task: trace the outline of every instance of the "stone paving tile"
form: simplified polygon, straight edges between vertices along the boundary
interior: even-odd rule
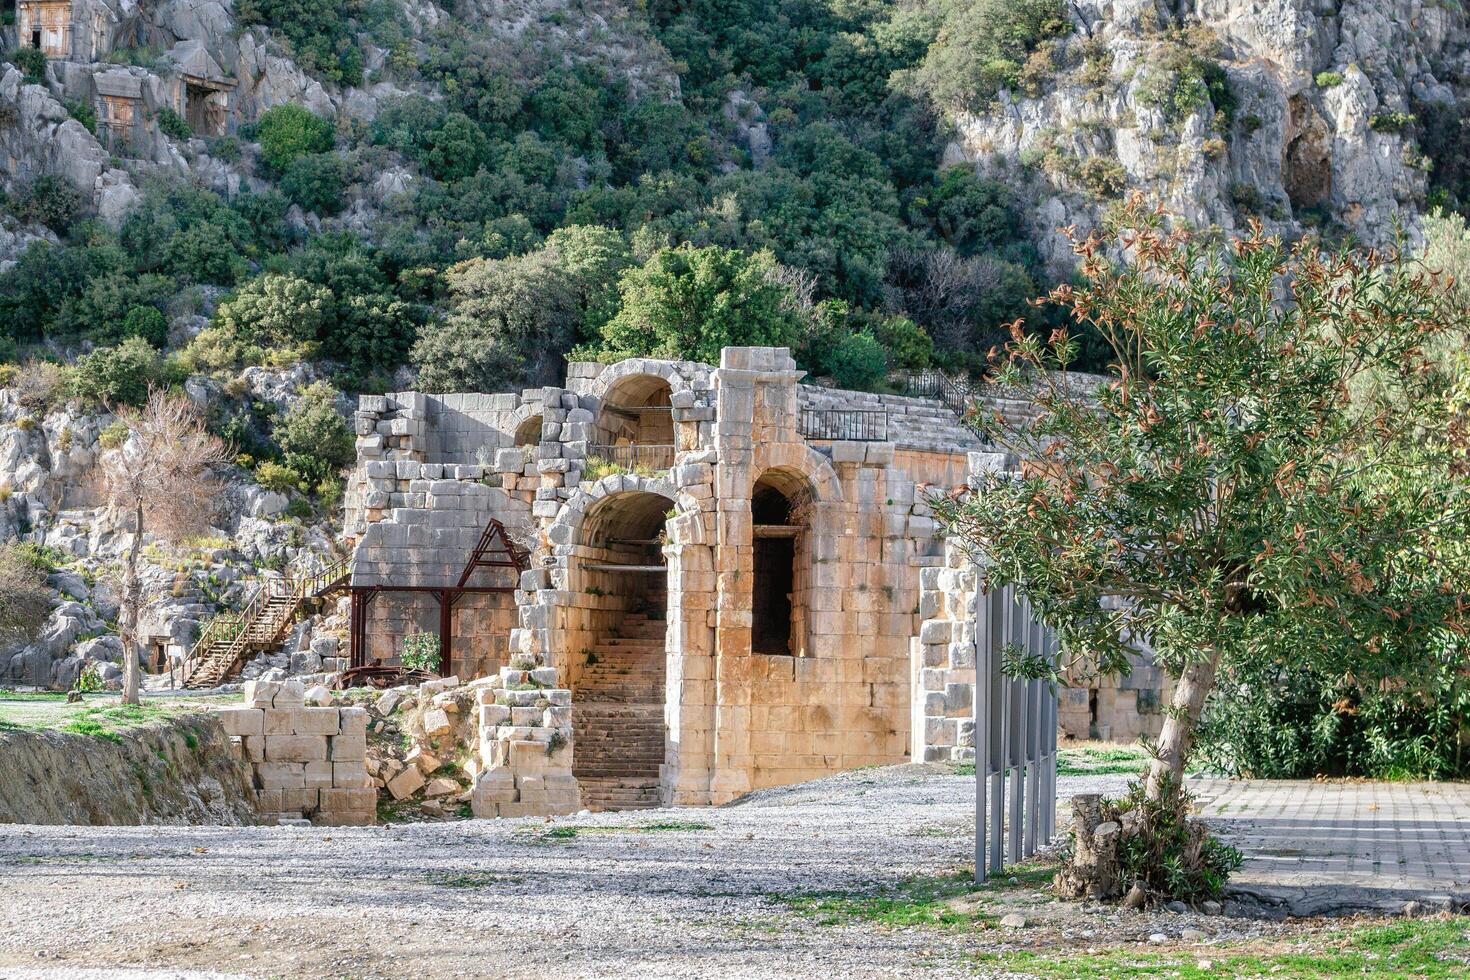
[[[1243,851],[1246,863],[1232,878],[1231,890],[1239,895],[1305,915],[1332,908],[1398,909],[1409,900],[1440,907],[1470,903],[1470,784],[1288,781],[1191,779],[1188,787],[1197,796],[1201,813],[1222,837]]]

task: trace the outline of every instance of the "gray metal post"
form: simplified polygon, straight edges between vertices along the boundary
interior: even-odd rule
[[[991,640],[992,596],[977,589],[972,610],[976,651],[976,669],[972,700],[974,721],[975,755],[975,842],[974,847],[975,881],[982,884],[987,878],[987,785],[990,757],[990,689],[989,662],[992,644]]]
[[[1029,721],[1028,714],[1029,703],[1025,695],[1024,682],[1008,678],[1006,684],[1009,693],[1010,711],[1010,722],[1008,726],[1010,779],[1008,846],[1008,858],[1012,864],[1022,860],[1024,819],[1025,777],[1025,733]],[[1019,593],[1013,589],[1011,605],[1013,609],[1012,629],[1007,642],[1018,645],[1024,644],[1027,627],[1027,617]]]
[[[1004,864],[1004,840],[1002,830],[1004,815],[1004,774],[1007,763],[1005,740],[1009,702],[1002,678],[1000,648],[1009,632],[1012,611],[1007,590],[997,590],[992,593],[994,601],[992,608],[991,653],[989,665],[990,687],[989,723],[991,731],[989,768],[990,788],[989,800],[990,810],[990,873],[998,873]]]

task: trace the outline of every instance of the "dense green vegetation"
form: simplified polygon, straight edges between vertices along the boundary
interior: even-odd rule
[[[43,177],[7,205],[23,219],[45,223],[65,239],[61,245],[34,244],[0,282],[0,356],[46,338],[64,349],[113,348],[134,337],[158,349],[173,370],[226,374],[246,365],[310,359],[326,362],[345,391],[381,389],[404,363],[420,370],[421,387],[494,389],[554,380],[568,351],[598,357],[656,354],[714,360],[722,342],[790,343],[807,369],[854,386],[878,386],[892,368],[976,365],[1045,283],[1011,191],[964,168],[941,169],[940,107],[974,103],[1011,84],[1038,45],[1071,29],[1062,6],[1050,0],[1015,5],[942,3],[916,8],[847,0],[751,0],[650,5],[621,27],[675,66],[679,93],[664,79],[638,80],[551,14],[513,45],[465,19],[448,19],[416,40],[392,0],[323,5],[315,0],[249,0],[237,8],[241,26],[263,24],[307,71],[328,82],[355,84],[387,78],[436,86],[443,99],[408,96],[385,106],[369,125],[321,118],[299,104],[277,105],[240,132],[260,146],[253,167],[272,189],[229,199],[181,182],[150,185],[143,205],[115,234],[89,218],[65,182]],[[395,165],[409,168],[403,191],[383,201],[364,231],[314,233],[287,216],[293,206],[324,219],[338,214]],[[210,317],[209,328],[195,338],[169,337],[169,320],[195,311]],[[365,77],[361,35],[393,52],[386,65]],[[211,154],[240,161],[239,140],[214,139]],[[169,118],[168,132],[187,137],[184,120]]]

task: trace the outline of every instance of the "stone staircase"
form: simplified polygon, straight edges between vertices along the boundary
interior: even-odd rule
[[[659,778],[665,750],[664,717],[664,646],[665,622],[641,612],[625,615],[614,636],[607,637],[594,649],[573,695],[573,720],[575,736],[574,772],[581,786],[584,806],[593,810],[643,809],[659,806]]]

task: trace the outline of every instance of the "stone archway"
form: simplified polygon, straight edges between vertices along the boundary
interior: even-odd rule
[[[574,771],[581,785],[584,805],[595,810],[657,807],[666,748],[665,707],[667,696],[667,616],[669,584],[663,550],[666,523],[674,504],[672,488],[662,481],[632,477],[608,477],[569,503],[557,520],[571,532],[555,535],[567,539],[563,596],[555,613],[559,649],[553,652],[573,693]]]
[[[513,445],[517,447],[537,446],[542,440],[543,424],[542,414],[533,414],[519,421],[513,433]]]

